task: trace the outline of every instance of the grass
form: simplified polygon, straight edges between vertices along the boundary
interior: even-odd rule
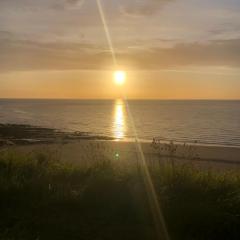
[[[91,159],[91,164],[80,166],[67,164],[58,160],[57,156],[41,153],[26,155],[10,151],[0,152],[0,239],[10,240],[29,239],[79,239],[84,240],[117,239],[142,239],[146,240],[157,239],[153,222],[141,175],[136,165],[107,159],[97,152],[98,159]],[[192,167],[180,165],[165,164],[155,167],[151,166],[149,170],[153,181],[171,239],[240,239],[240,173],[218,173],[198,170]],[[100,148],[93,151],[101,151]]]

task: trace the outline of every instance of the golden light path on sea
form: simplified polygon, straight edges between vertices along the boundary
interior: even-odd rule
[[[122,99],[116,99],[114,105],[114,110],[113,127],[113,134],[116,139],[122,139],[125,137],[126,129],[126,120],[124,102]]]

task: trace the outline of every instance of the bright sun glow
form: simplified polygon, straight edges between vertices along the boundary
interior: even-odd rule
[[[125,71],[115,71],[114,74],[114,80],[117,85],[123,85],[125,83],[126,75]]]

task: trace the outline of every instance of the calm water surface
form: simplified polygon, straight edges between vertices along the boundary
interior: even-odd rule
[[[170,140],[189,141],[197,141],[203,143],[212,143],[228,145],[236,145],[240,146],[240,101],[142,101],[129,101],[129,112],[125,103],[121,100],[6,100],[0,100],[0,123],[7,123],[28,124],[56,128],[62,130],[88,132],[92,134],[99,135],[112,136],[121,139],[130,138],[133,136],[132,125],[129,116],[130,111],[139,136],[141,139],[150,139],[157,137]]]

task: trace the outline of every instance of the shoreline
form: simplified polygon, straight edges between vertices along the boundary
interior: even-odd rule
[[[26,125],[0,124],[0,150],[12,148],[25,152],[30,152],[39,149],[61,149],[62,155],[66,158],[74,161],[78,161],[86,155],[93,154],[96,145],[100,149],[108,150],[108,157],[112,157],[114,153],[118,153],[123,159],[130,160],[136,157],[137,152],[134,139],[127,139],[121,140],[100,136],[96,136],[80,132],[70,133],[59,131],[54,129],[37,127]],[[178,162],[201,162],[236,166],[240,165],[240,146],[225,146],[212,144],[186,143],[174,141],[165,141],[157,139],[153,140],[146,140],[140,139],[141,146],[145,156],[153,161],[163,158],[168,159],[173,158]]]
[[[196,141],[186,141],[174,140],[163,138],[154,138],[150,140],[151,139],[144,139],[140,138],[137,140],[141,143],[152,143],[154,139],[160,140],[161,143],[165,144],[169,144],[172,142],[176,145],[180,145],[180,146],[185,144],[189,146],[211,147],[215,147],[238,148],[240,149],[240,145],[223,144],[215,143],[207,143]],[[127,138],[123,138],[125,139],[116,139],[111,141],[127,142],[130,143],[132,142],[135,142],[135,139]]]
[[[43,144],[58,143],[61,141],[66,142],[64,143],[71,142],[77,140],[95,140],[123,142],[130,143],[136,140],[132,137],[126,137],[123,139],[117,139],[117,138],[105,135],[97,135],[90,132],[72,131],[65,131],[48,127],[37,126],[26,124],[20,124],[0,123],[0,147],[5,143],[11,145],[18,145]],[[158,143],[169,144],[172,142],[176,145],[186,145],[204,147],[219,147],[240,148],[240,145],[236,145],[205,142],[201,142],[197,140],[189,140],[184,141],[175,139],[171,139],[156,137],[151,138],[153,139],[148,139],[138,138],[138,141],[142,143],[151,143],[154,141]]]

